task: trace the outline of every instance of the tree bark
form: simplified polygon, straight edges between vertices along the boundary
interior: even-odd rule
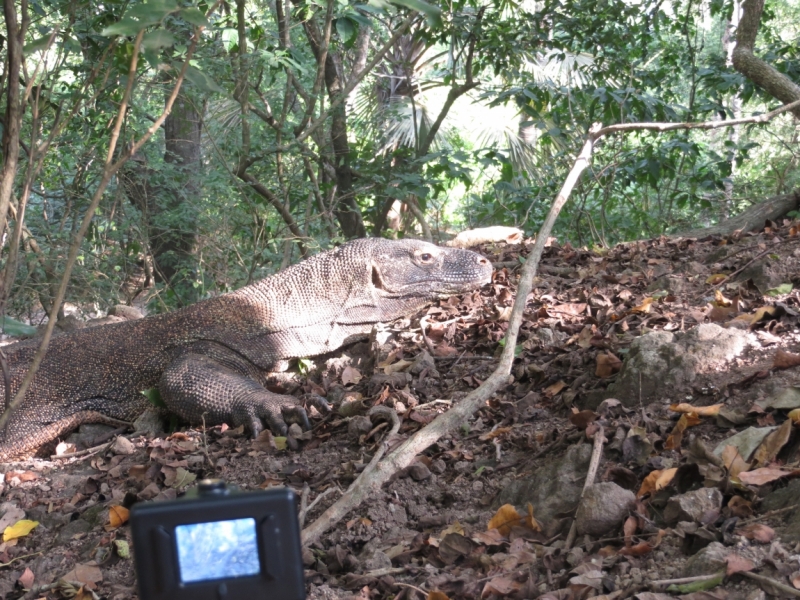
[[[764,5],[764,0],[745,0],[742,4],[742,14],[736,37],[736,46],[733,52],[733,62],[734,68],[774,97],[786,104],[793,102],[800,99],[800,87],[770,65],[754,55],[754,49]],[[791,111],[796,117],[800,118],[800,108]]]
[[[337,185],[337,196],[335,200],[334,213],[346,238],[366,237],[366,231],[361,213],[353,193],[353,179],[350,164],[350,150],[347,135],[347,119],[345,101],[334,104],[345,91],[340,58],[338,53],[330,52],[324,44],[321,33],[315,21],[308,19],[302,23],[313,52],[318,61],[324,60],[324,76],[326,88],[331,102],[335,106],[331,114],[331,141],[335,158],[334,163]]]

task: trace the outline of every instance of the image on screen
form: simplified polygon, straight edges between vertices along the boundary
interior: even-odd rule
[[[217,579],[257,575],[260,571],[256,534],[256,524],[253,518],[238,519],[176,526],[175,530],[181,581],[186,583]]]

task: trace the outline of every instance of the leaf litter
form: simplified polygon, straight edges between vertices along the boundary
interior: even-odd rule
[[[303,553],[309,598],[535,598],[575,600],[592,597],[655,600],[679,595],[690,600],[756,597],[761,589],[800,588],[800,436],[794,424],[800,417],[800,316],[800,244],[795,223],[783,222],[751,234],[700,239],[662,238],[593,251],[555,242],[546,250],[534,292],[529,297],[510,383],[468,422],[423,453],[417,461]],[[369,341],[353,345],[330,358],[303,362],[308,375],[276,379],[270,390],[297,395],[318,394],[345,411],[324,417],[309,408],[314,427],[310,435],[292,428],[286,438],[264,433],[252,441],[240,427],[186,428],[162,437],[128,435],[90,455],[59,459],[32,459],[7,466],[0,493],[1,530],[22,532],[21,521],[39,525],[0,543],[0,596],[19,599],[33,587],[39,597],[136,598],[127,510],[136,502],[174,500],[204,477],[221,477],[245,490],[283,485],[322,499],[305,518],[308,524],[355,479],[378,448],[387,428],[366,413],[373,405],[394,411],[401,420],[398,444],[483,382],[494,368],[514,297],[518,266],[528,254],[528,243],[485,245],[479,248],[497,267],[491,284],[479,292],[438,302],[422,313],[386,326]],[[727,358],[706,363],[687,352],[666,360],[664,378],[624,388],[628,358],[639,352],[645,366],[659,362],[663,346],[647,354],[637,345],[644,336],[661,336],[671,348],[703,326],[706,332],[735,332],[747,341]],[[603,431],[596,479],[601,495],[582,492],[596,434]],[[103,429],[65,439],[73,455]],[[775,252],[754,262],[772,279],[752,274],[749,263],[771,246]],[[666,514],[680,514],[678,522],[666,523]],[[621,511],[617,496],[629,494]],[[601,527],[604,534],[579,533]]]

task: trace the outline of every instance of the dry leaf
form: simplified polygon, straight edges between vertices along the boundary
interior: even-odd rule
[[[728,471],[730,475],[734,477],[738,476],[743,472],[748,471],[751,465],[743,459],[737,447],[732,445],[727,445],[722,451],[721,458],[725,467]]]
[[[665,443],[665,448],[669,450],[674,450],[680,448],[684,431],[689,427],[698,425],[702,422],[696,412],[689,412],[681,415],[681,416],[672,432],[668,437]]]
[[[438,590],[434,590],[429,592],[427,596],[427,600],[450,600],[448,596],[445,593]]]
[[[751,571],[756,567],[753,562],[737,554],[733,553],[726,556],[725,560],[727,564],[726,576],[730,576],[736,573]]]
[[[670,404],[669,409],[674,412],[685,413],[694,413],[701,417],[717,416],[720,410],[725,404],[718,404],[702,407],[696,407],[688,403]]]
[[[739,478],[741,482],[747,485],[762,485],[790,475],[797,474],[798,471],[785,470],[769,467],[759,468],[752,471],[739,473]]]
[[[18,521],[13,525],[6,528],[3,533],[3,542],[7,542],[11,540],[27,536],[30,532],[38,526],[40,522],[24,519]]]
[[[793,423],[791,420],[787,419],[779,428],[766,436],[753,455],[753,465],[765,465],[773,461],[780,451],[788,441],[790,437]]]
[[[651,297],[648,297],[643,300],[641,304],[631,309],[631,312],[635,312],[645,314],[650,312],[651,305],[655,299]]]
[[[359,370],[351,366],[344,367],[341,377],[342,385],[357,384],[363,377]]]
[[[773,368],[778,369],[786,369],[798,366],[800,365],[800,355],[787,352],[779,349],[774,356]]]
[[[748,518],[753,515],[752,502],[749,501],[740,496],[737,495],[732,497],[727,506],[731,512],[731,515],[740,518]]]
[[[709,285],[716,285],[720,283],[725,280],[728,276],[724,274],[713,274],[707,278],[705,283]]]
[[[677,468],[672,468],[670,469],[653,471],[646,476],[638,493],[637,496],[641,497],[648,493],[660,490],[669,485],[677,472]]]
[[[735,530],[736,534],[741,535],[750,540],[765,544],[770,542],[774,539],[776,534],[774,530],[768,526],[758,523],[754,523]]]
[[[555,396],[563,390],[567,385],[563,380],[559,380],[559,381],[549,386],[542,391],[547,397],[551,398]]]
[[[34,582],[35,577],[33,572],[30,568],[26,568],[22,574],[17,580],[24,589],[30,589]]]
[[[109,523],[106,529],[109,530],[115,529],[126,523],[129,519],[129,510],[122,506],[109,506]]]
[[[618,372],[622,366],[622,361],[610,351],[605,353],[599,353],[596,358],[596,370],[595,375],[601,378],[607,378]]]
[[[511,504],[505,504],[499,508],[488,524],[487,529],[497,529],[503,536],[508,536],[513,526],[519,526],[523,524],[523,518]]]
[[[74,569],[61,578],[67,581],[76,581],[89,587],[93,588],[95,584],[102,581],[103,579],[102,573],[98,565],[93,561],[88,563],[76,565]]]

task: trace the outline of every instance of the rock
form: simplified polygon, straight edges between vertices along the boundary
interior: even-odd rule
[[[111,446],[111,450],[116,454],[121,455],[129,455],[133,454],[136,450],[135,445],[128,439],[119,435]]]
[[[432,473],[424,463],[416,462],[408,467],[408,475],[415,481],[422,481],[427,479],[431,477]]]
[[[94,440],[106,435],[116,428],[108,425],[97,423],[88,423],[80,426],[77,432],[70,434],[65,441],[74,445],[80,449],[85,449],[95,446]]]
[[[663,331],[652,332],[635,339],[624,362],[618,379],[605,391],[605,396],[617,398],[626,406],[636,406],[642,401],[649,402],[662,399],[675,400],[676,395],[689,388],[699,375],[710,372],[741,354],[748,346],[757,343],[750,332],[722,328],[714,323],[700,325],[684,333],[674,333]]]
[[[537,520],[546,523],[557,518],[558,515],[568,514],[575,510],[579,501],[592,451],[591,444],[579,443],[569,447],[565,453],[545,460],[537,470],[528,478],[514,481],[500,492],[494,503],[495,508],[507,503],[524,507],[529,501],[535,508]]]
[[[358,416],[352,417],[348,423],[348,435],[357,441],[362,435],[366,435],[372,428],[372,421],[367,417],[359,414]]]
[[[726,566],[726,557],[731,551],[718,542],[712,542],[689,559],[683,569],[682,577],[691,577],[714,574],[725,570]]]
[[[110,316],[120,317],[126,320],[135,320],[144,318],[144,314],[138,309],[132,306],[122,305],[115,305],[109,309],[108,314]]]
[[[776,288],[783,283],[791,280],[793,273],[788,275],[780,263],[769,257],[765,257],[746,268],[734,279],[737,281],[744,282],[751,280],[762,295],[766,295],[767,291]]]
[[[597,536],[601,536],[611,532],[619,527],[628,514],[630,509],[635,506],[636,498],[634,493],[611,482],[604,482],[590,486],[586,491],[577,511],[576,518],[577,531],[580,535],[587,534]]]
[[[705,524],[715,521],[719,514],[723,500],[723,494],[716,488],[701,488],[686,493],[671,497],[668,501],[664,513],[664,520],[669,524],[674,524],[680,521],[687,521]]]
[[[145,410],[133,423],[134,431],[145,435],[152,438],[161,436],[165,433],[161,413],[158,409],[151,407]]]
[[[67,544],[72,540],[73,536],[80,534],[87,533],[92,530],[93,527],[90,523],[83,519],[78,519],[68,523],[62,528],[61,528],[56,537],[57,543],[62,544]]]
[[[762,501],[761,507],[764,512],[786,508],[797,503],[797,498],[800,497],[800,479],[794,479],[788,482],[786,487],[777,489],[767,494]],[[782,541],[789,543],[793,543],[800,542],[800,509],[795,508],[788,513],[785,519],[785,524],[779,531]]]
[[[434,358],[425,350],[422,350],[416,357],[409,369],[410,373],[418,376],[422,371],[427,370],[428,376],[437,378],[440,376],[438,371],[437,371]]]

